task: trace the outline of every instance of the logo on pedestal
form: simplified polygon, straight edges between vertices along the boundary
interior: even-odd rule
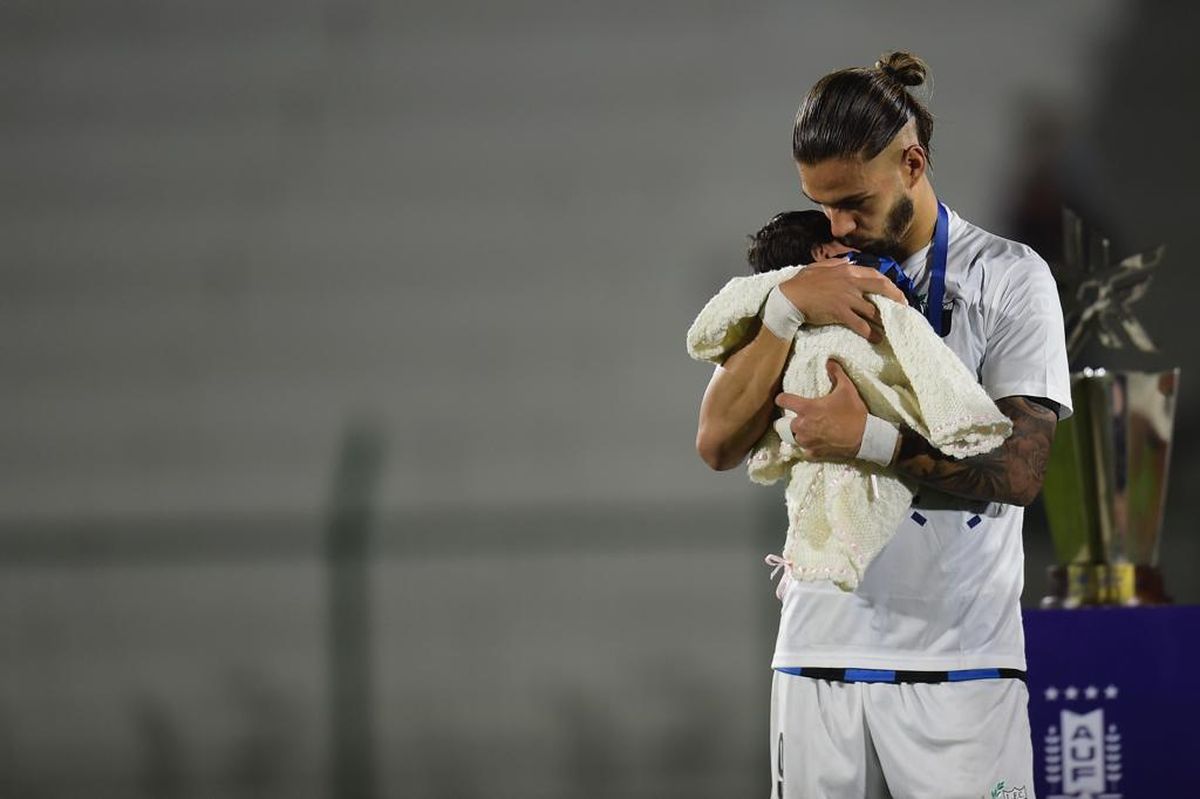
[[[1046,799],[1123,799],[1118,789],[1121,778],[1121,737],[1116,724],[1105,719],[1103,707],[1081,713],[1062,709],[1058,724],[1050,724],[1044,739],[1045,770],[1047,782],[1055,793]],[[1095,700],[1102,692],[1093,685],[1081,691],[1073,685],[1060,692],[1053,686],[1044,691],[1047,701],[1055,701],[1061,696],[1071,702],[1082,695],[1087,700]],[[1111,685],[1103,690],[1104,699],[1115,699],[1118,694],[1117,686]]]

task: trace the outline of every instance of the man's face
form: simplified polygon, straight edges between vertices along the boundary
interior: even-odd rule
[[[899,154],[890,146],[869,162],[858,159],[831,159],[815,164],[798,164],[802,189],[809,198],[818,204],[829,219],[834,237],[842,244],[852,248],[899,259],[904,253],[902,242],[912,223],[914,212],[913,200],[905,183]]]

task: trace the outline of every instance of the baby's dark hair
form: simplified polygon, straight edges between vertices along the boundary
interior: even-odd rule
[[[834,241],[828,218],[820,210],[787,211],[778,214],[757,232],[749,237],[750,241],[747,251],[747,260],[754,273],[763,273],[794,265],[807,264],[814,261],[813,251],[816,246]]]

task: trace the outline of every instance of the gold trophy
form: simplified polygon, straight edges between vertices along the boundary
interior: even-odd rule
[[[1058,425],[1042,492],[1058,563],[1049,570],[1050,594],[1042,600],[1043,607],[1072,607],[1098,605],[1164,604],[1170,602],[1157,565],[1180,369],[1157,372],[1114,371],[1088,368],[1071,375],[1073,416]],[[1087,232],[1075,213],[1064,209],[1064,255],[1059,285],[1073,274],[1078,276],[1074,291],[1064,298],[1068,357],[1073,363],[1084,345],[1094,335],[1105,347],[1120,348],[1127,342],[1143,353],[1156,351],[1153,343],[1130,309],[1146,292],[1154,269],[1161,263],[1164,247],[1129,257],[1112,266],[1109,262],[1109,240]]]

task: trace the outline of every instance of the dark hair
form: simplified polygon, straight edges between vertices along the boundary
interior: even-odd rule
[[[832,242],[833,238],[829,220],[822,212],[814,210],[785,212],[778,214],[751,237],[747,252],[747,259],[754,273],[763,273],[776,270],[787,266],[811,263],[814,259],[812,252],[817,245]]]
[[[924,83],[928,75],[928,67],[920,58],[910,53],[901,51],[882,55],[873,68],[848,68],[831,73],[820,79],[808,93],[797,112],[793,133],[793,157],[800,164],[816,164],[831,158],[859,157],[863,160],[873,159],[890,143],[910,119],[916,119],[918,140],[930,158],[933,119],[928,110],[906,88]]]

